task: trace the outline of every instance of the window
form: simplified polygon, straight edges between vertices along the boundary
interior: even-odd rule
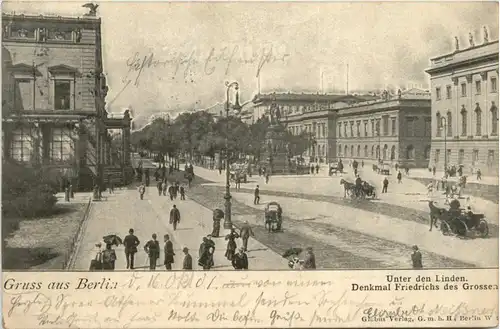
[[[479,159],[479,150],[475,149],[473,150],[472,159],[472,164],[475,165]]]
[[[52,162],[62,162],[66,161],[71,160],[74,154],[74,142],[72,136],[72,130],[65,128],[52,128],[52,140],[50,146],[50,158]]]
[[[374,120],[371,120],[371,135],[374,136],[375,136],[375,124]]]
[[[380,159],[380,146],[377,146],[376,149],[376,158],[379,159]]]
[[[464,149],[460,149],[458,153],[458,164],[463,164],[464,160],[464,153],[465,155]]]
[[[410,137],[414,137],[415,135],[415,118],[411,117],[407,117],[406,120],[406,136]]]
[[[341,127],[342,129],[342,123],[338,123],[338,136],[341,137],[342,137],[342,132]]]
[[[413,160],[415,157],[415,150],[413,146],[414,145],[409,145],[406,150],[406,159],[411,160]]]
[[[432,125],[432,121],[431,118],[425,118],[424,123],[424,136],[428,136],[430,137],[432,133],[432,128],[431,130]]]
[[[396,118],[391,118],[391,135],[394,136],[396,135]]]
[[[461,124],[462,130],[461,134],[462,136],[466,136],[467,134],[467,112],[464,106],[463,105],[461,112]]]
[[[448,164],[451,158],[451,149],[447,149],[445,163],[447,163]]]
[[[342,148],[340,144],[338,147],[338,156],[340,157],[342,154]]]
[[[367,158],[368,156],[368,145],[365,145],[364,148],[364,157]]]
[[[441,150],[437,149],[435,151],[435,164],[438,164],[439,163],[440,155],[440,151]]]
[[[14,101],[14,105],[15,109],[23,111],[28,110],[33,110],[33,79],[24,78],[22,79],[15,79]]]
[[[383,148],[383,160],[386,160],[387,158],[388,145],[386,143]]]
[[[355,146],[351,145],[350,152],[350,156],[354,156],[354,147]]]
[[[364,136],[367,137],[368,137],[368,121],[365,121],[364,124]]]
[[[491,127],[492,125],[491,131],[491,135],[492,135],[496,136],[498,133],[498,119],[499,121],[498,114],[498,110],[496,106],[494,105],[493,104],[490,110],[491,112]]]
[[[344,147],[344,157],[347,157],[348,155],[348,147],[346,144]]]
[[[441,98],[441,89],[442,88],[438,87],[436,89],[436,100],[440,100]]]
[[[429,160],[431,155],[431,146],[429,145],[427,145],[424,151],[424,156],[426,160]]]
[[[439,112],[437,113],[436,114],[436,137],[440,137],[441,135],[441,116]]]
[[[447,126],[447,135],[448,137],[452,136],[452,115],[450,111],[448,111],[447,114],[447,118],[446,122]]]
[[[383,132],[384,136],[387,136],[389,133],[389,116],[384,116],[383,119]]]
[[[495,151],[493,150],[488,150],[487,167],[489,168],[494,167],[495,161]]]
[[[390,156],[391,161],[395,159],[395,155],[396,147],[393,145],[391,148],[391,158]]]
[[[359,144],[357,147],[357,157],[360,157],[361,155],[361,147]]]
[[[349,123],[345,122],[344,123],[344,137],[348,137],[347,134],[347,124]]]
[[[352,120],[350,123],[350,137],[354,137],[353,129],[354,125],[354,123]]]
[[[499,91],[497,89],[497,78],[495,77],[491,77],[490,81],[491,83],[491,92],[497,93],[495,92]]]
[[[482,81],[479,80],[475,81],[476,93],[478,95],[482,94],[481,93],[481,82]]]
[[[462,97],[466,97],[467,95],[466,87],[466,83],[462,83],[461,86],[461,95]]]
[[[13,131],[12,137],[11,152],[11,157],[15,160],[21,162],[31,162],[31,161],[35,155],[34,146],[34,139],[32,135],[32,130],[26,127],[22,127]]]
[[[67,80],[56,80],[54,83],[54,102],[55,110],[68,110],[72,107],[70,105],[71,103],[71,81]]]
[[[372,144],[371,152],[371,156],[373,159],[374,155],[374,147]]]
[[[451,99],[452,93],[452,88],[451,86],[447,86],[446,89],[446,97],[447,99]]]
[[[475,111],[476,117],[476,136],[481,136],[482,132],[482,128],[481,121],[482,119],[480,106],[479,108],[478,103]]]
[[[357,137],[360,137],[361,135],[361,128],[360,130],[361,121],[357,121],[356,123],[357,129]]]
[[[376,135],[376,136],[380,136],[380,120],[377,120],[375,127]]]

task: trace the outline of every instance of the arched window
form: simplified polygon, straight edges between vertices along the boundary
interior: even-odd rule
[[[383,148],[383,155],[382,153],[383,160],[386,160],[387,158],[388,146],[386,143]]]
[[[348,155],[348,147],[346,144],[344,147],[344,157],[347,157]]]
[[[374,150],[375,148],[372,144],[371,151],[371,156],[373,159],[374,155]]]
[[[450,111],[448,111],[447,114],[447,118],[446,122],[447,126],[447,136],[452,136],[452,115]]]
[[[379,159],[380,159],[380,146],[377,146],[376,149],[376,158]]]
[[[411,160],[413,160],[415,157],[415,150],[413,146],[414,145],[409,145],[406,150],[406,159]]]
[[[396,147],[393,145],[391,148],[391,160],[395,160],[395,153]]]
[[[436,115],[436,136],[439,137],[441,136],[441,116],[439,112],[437,112]]]
[[[429,145],[427,145],[424,152],[425,159],[428,160],[430,159],[431,151],[431,146]]]
[[[340,157],[342,154],[342,148],[340,144],[338,147],[338,156]]]
[[[357,157],[360,157],[361,155],[361,147],[359,144],[357,147]]]
[[[355,146],[351,145],[350,154],[351,157],[355,156],[354,155],[354,147]]]
[[[475,115],[476,123],[476,136],[481,136],[482,132],[482,127],[481,123],[482,117],[481,108],[479,107],[479,103],[476,103]]]
[[[462,105],[462,108],[460,112],[461,114],[461,124],[462,130],[461,134],[462,136],[466,136],[467,134],[467,110],[465,109],[465,105]]]
[[[499,121],[498,114],[498,109],[494,102],[492,102],[492,105],[490,110],[491,112],[491,135],[495,135],[495,137],[498,133],[498,119]]]
[[[367,158],[368,156],[368,145],[365,145],[364,148],[364,157]]]

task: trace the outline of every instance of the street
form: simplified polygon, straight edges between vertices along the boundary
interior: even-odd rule
[[[246,219],[255,231],[255,238],[249,241],[249,270],[287,269],[287,260],[279,255],[291,247],[313,247],[318,268],[331,269],[388,268],[411,268],[410,254],[412,245],[418,245],[423,255],[425,268],[452,267],[493,267],[498,265],[498,216],[486,200],[475,198],[468,201],[478,211],[485,211],[492,236],[485,239],[480,238],[462,239],[450,236],[443,236],[439,229],[429,232],[427,196],[421,183],[405,178],[402,185],[391,182],[388,193],[375,200],[355,201],[343,199],[343,190],[338,177],[284,176],[271,178],[268,185],[262,177],[254,176],[237,191],[231,186],[233,223],[238,228]],[[182,264],[182,247],[189,247],[195,269],[200,269],[197,265],[198,249],[203,237],[212,231],[212,210],[216,208],[224,209],[224,176],[214,171],[195,166],[196,177],[191,188],[187,188],[187,201],[176,200],[172,202],[167,196],[159,196],[153,181],[147,191],[143,201],[135,189],[122,189],[108,196],[106,200],[93,203],[87,226],[77,251],[74,269],[87,270],[95,252],[95,245],[104,235],[114,233],[124,237],[132,227],[141,242],[136,259],[136,270],[148,270],[148,260],[143,247],[155,232],[162,246],[164,233],[171,236],[176,254],[173,269],[180,269]],[[284,212],[283,232],[268,233],[263,224],[263,215],[265,203],[275,200],[282,205]],[[216,238],[215,270],[229,270],[233,267],[225,258],[226,242],[223,238]],[[169,222],[169,211],[175,203],[181,212],[181,222],[175,233]],[[118,271],[126,269],[123,246],[117,248],[118,259],[115,266]],[[258,183],[261,190],[261,201],[259,205],[253,205],[253,190]],[[364,177],[380,189],[376,181],[381,177],[366,170]],[[157,267],[163,271],[163,249]],[[440,202],[442,198],[437,192],[432,198]],[[352,174],[344,174],[344,178],[352,180]],[[182,173],[177,173],[177,177],[182,177]],[[239,238],[236,244],[242,245]]]

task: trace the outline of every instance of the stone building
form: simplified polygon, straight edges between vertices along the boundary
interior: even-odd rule
[[[393,97],[388,96],[382,99],[355,104],[335,110],[336,137],[332,139],[335,157],[330,157],[336,159],[361,160],[367,163],[382,161],[386,163],[405,165],[412,167],[427,167],[429,159],[431,146],[431,129],[430,96],[428,92],[418,89],[412,89]]]
[[[11,159],[29,166],[41,166],[56,180],[69,179],[82,189],[91,187],[93,183],[103,183],[106,178],[123,180],[130,164],[129,150],[130,118],[127,113],[123,118],[108,118],[105,109],[105,99],[108,89],[102,63],[101,32],[101,20],[91,13],[87,17],[34,16],[2,14],[2,145],[4,159]],[[113,149],[107,129],[123,129],[124,142],[121,150]]]
[[[444,166],[457,165],[464,165],[466,173],[471,173],[480,168],[483,173],[498,176],[498,80],[499,46],[498,41],[489,41],[485,30],[483,43],[476,45],[470,35],[468,48],[460,49],[457,38],[454,52],[436,57],[431,59],[431,66],[426,72],[430,75],[432,98],[432,146],[430,166],[436,166],[438,170],[443,170]]]

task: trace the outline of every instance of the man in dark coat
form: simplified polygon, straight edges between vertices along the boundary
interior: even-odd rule
[[[245,221],[242,226],[240,230],[240,236],[242,239],[243,245],[242,247],[245,252],[247,251],[248,240],[250,236],[254,236],[254,234],[249,224],[248,225],[248,221]]]
[[[386,176],[383,181],[383,184],[382,193],[387,193],[387,189],[389,184],[388,178]]]
[[[164,263],[166,270],[170,270],[172,269],[172,265],[170,264],[174,263],[174,257],[175,255],[172,241],[170,239],[168,234],[164,234],[164,243],[165,241],[164,250],[165,258]]]
[[[152,240],[148,241],[145,245],[144,248],[145,252],[148,254],[149,262],[149,266],[150,270],[155,270],[156,268],[157,259],[159,258],[160,250],[159,240],[158,242],[157,240],[157,236],[156,234],[152,234]]]
[[[213,255],[213,254],[215,250],[215,244],[212,240],[207,237],[204,237],[199,249],[199,258],[198,265],[202,267],[204,271],[205,270],[210,270],[210,268],[214,266]]]
[[[243,248],[239,248],[239,252],[234,255],[232,259],[232,266],[233,266],[235,270],[248,270],[248,258]]]
[[[260,194],[259,185],[257,185],[254,191],[254,205],[255,205],[259,204],[260,198]]]
[[[169,196],[171,201],[173,201],[174,197],[175,188],[172,184],[169,188],[168,186],[168,190]]]
[[[176,207],[176,205],[173,205],[173,207],[170,212],[170,224],[173,224],[174,232],[176,229],[177,225],[180,221],[181,216],[179,211]]]
[[[189,253],[189,251],[187,247],[184,247],[183,250],[184,256],[183,265],[182,269],[185,270],[191,270],[193,269],[192,264],[192,257]]]
[[[305,258],[303,266],[304,269],[316,269],[315,257],[312,247],[308,247],[307,250],[306,258]]]
[[[184,186],[181,186],[180,189],[180,198],[181,200],[185,200],[185,190]]]
[[[136,251],[137,253],[137,248],[140,243],[139,239],[134,235],[134,230],[131,228],[129,231],[129,235],[126,236],[123,241],[123,244],[125,248],[125,253],[127,265],[127,269],[134,269],[134,258]]]
[[[422,259],[422,255],[420,251],[419,250],[418,246],[414,245],[413,248],[413,254],[412,252],[411,257],[413,268],[414,269],[421,269],[423,268]]]

